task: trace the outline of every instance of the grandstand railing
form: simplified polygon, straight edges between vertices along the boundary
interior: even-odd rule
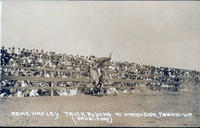
[[[54,82],[75,82],[88,83],[92,80],[88,78],[66,78],[48,77],[50,78],[45,77],[29,76],[11,76],[1,75],[1,80],[23,80],[38,81],[51,82],[51,87],[15,87],[2,87],[1,85],[1,88],[9,89],[11,88],[24,89],[22,88],[31,89],[50,89],[53,95],[53,91],[56,89],[69,88],[75,88],[73,87],[65,87],[55,86]],[[30,70],[34,70],[41,71],[41,70],[46,71],[59,72],[63,72],[74,73],[72,72],[81,73],[86,73],[86,71],[67,70],[60,69],[56,69],[40,68],[25,67],[17,66],[16,66],[0,66],[3,68],[17,68]],[[106,82],[114,82],[119,83],[123,82],[128,83],[149,83],[147,82],[154,83],[163,83],[163,81],[147,80],[143,80],[123,79],[119,79],[113,78],[115,79],[107,79]],[[148,77],[153,75],[137,74],[127,74],[130,75],[139,75],[145,77],[145,76]],[[107,73],[112,73],[121,74],[124,72],[118,72],[118,73],[110,71]],[[164,82],[164,84],[168,84],[168,85],[172,84],[172,82]],[[175,84],[181,84],[181,82],[173,82],[174,85]],[[103,87],[106,88],[108,88],[108,86]],[[180,76],[179,78],[181,78]],[[80,88],[82,88],[81,86]]]

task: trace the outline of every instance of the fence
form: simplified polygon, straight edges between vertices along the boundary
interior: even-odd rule
[[[5,86],[1,86],[2,89],[9,89],[13,88],[20,89],[47,89],[51,90],[51,96],[53,96],[53,91],[57,89],[70,88],[87,88],[87,84],[91,82],[91,80],[90,78],[82,77],[84,78],[79,77],[75,78],[60,78],[52,77],[48,78],[44,77],[28,76],[17,76],[5,75],[1,75],[1,80],[22,80],[37,81],[37,82],[41,81],[46,82],[50,82],[51,84],[51,86],[47,87],[39,87],[35,86],[31,87],[30,86],[24,87],[14,87],[8,86],[10,87]],[[115,79],[106,79],[106,82],[109,83],[163,83],[168,85],[173,84],[179,84],[183,83],[181,81],[177,82],[171,82],[155,80],[147,80],[129,79],[119,79],[113,78]],[[13,69],[17,68],[26,70],[41,71],[59,72],[74,73],[87,73],[87,71],[66,70],[58,69],[37,68],[15,66],[2,66],[1,68]],[[79,86],[68,87],[64,87],[56,86],[55,82],[68,82],[77,83],[82,83],[82,86],[80,86],[81,84],[77,85]],[[110,71],[107,71],[108,74],[110,74],[114,73],[119,75],[120,74],[130,75],[134,76],[149,77],[155,77],[156,75],[151,76],[153,75],[137,74],[129,74],[122,72],[118,72],[118,73]],[[104,88],[107,88],[111,85],[105,85]],[[185,77],[177,77],[180,79],[185,79]],[[157,77],[159,77],[158,75]],[[188,78],[189,80],[189,77]]]

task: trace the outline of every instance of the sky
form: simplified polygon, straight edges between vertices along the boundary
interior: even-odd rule
[[[89,1],[85,2],[59,1],[31,1],[7,0],[3,1],[2,20],[2,44],[7,47],[12,47],[12,46],[31,49],[32,48],[44,49],[44,50],[77,55],[77,54],[86,56],[90,55],[101,56],[108,56],[111,51],[112,55],[112,60],[121,61],[126,61],[149,65],[162,66],[181,68],[196,70],[200,70],[200,1],[190,1],[144,1],[140,2],[136,1],[116,2],[111,1],[107,2],[93,2]]]

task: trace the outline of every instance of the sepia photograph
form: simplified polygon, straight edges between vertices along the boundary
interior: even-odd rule
[[[0,35],[0,75],[0,127],[14,126],[33,127],[55,126],[62,127],[200,127],[200,1],[164,1],[160,0],[151,1],[147,0],[137,1],[116,1],[108,0],[98,1],[59,0],[0,0],[0,22],[1,26]]]

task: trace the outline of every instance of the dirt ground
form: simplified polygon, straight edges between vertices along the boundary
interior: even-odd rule
[[[61,97],[57,96],[53,97],[24,97],[20,98],[14,97],[3,99],[1,99],[0,108],[1,112],[0,123],[1,126],[136,126],[182,126],[187,127],[196,126],[200,126],[200,115],[199,111],[200,105],[200,89],[194,89],[193,91],[171,92],[153,92],[147,91],[123,94],[120,94],[116,96],[101,96],[103,97],[81,95],[70,97]],[[78,120],[75,116],[72,120],[72,117],[66,115],[64,112],[99,112],[97,113],[109,112],[112,114],[108,122],[104,121],[94,120]],[[130,117],[124,116],[124,113],[143,113],[145,112],[149,113],[151,112],[156,113],[159,117],[146,117],[142,116],[138,117]],[[165,113],[192,113],[192,117],[169,117],[159,116],[160,112]],[[51,116],[46,115],[40,116],[31,115],[32,112],[57,112],[60,116],[55,120],[55,114]],[[12,112],[27,112],[30,116],[19,116],[17,117],[12,115]],[[121,116],[116,116],[115,113],[121,113]]]

